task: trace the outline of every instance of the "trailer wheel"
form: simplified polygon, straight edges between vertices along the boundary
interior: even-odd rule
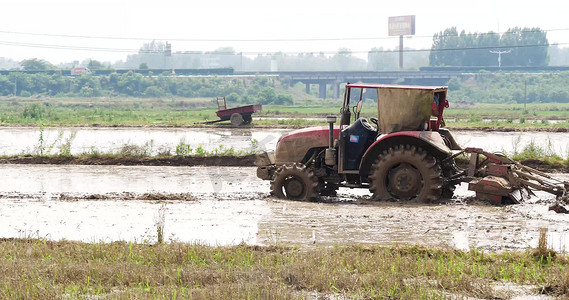
[[[373,194],[373,200],[386,200],[427,202],[439,200],[441,196],[441,188],[443,183],[441,169],[435,158],[429,155],[423,149],[413,146],[405,145],[401,145],[389,149],[383,152],[373,164],[371,173],[369,177],[370,181],[370,190]]]
[[[250,115],[243,115],[243,124],[250,124],[252,121],[252,116]]]
[[[300,163],[295,163],[291,165],[283,165],[282,167],[278,168],[271,182],[271,194],[279,198],[303,201],[310,200],[318,196],[318,179],[311,170],[306,168],[306,166]]]
[[[230,118],[231,124],[234,126],[239,126],[243,124],[243,116],[239,113],[233,113]]]

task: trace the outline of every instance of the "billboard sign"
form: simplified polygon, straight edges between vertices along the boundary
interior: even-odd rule
[[[415,15],[410,15],[408,16],[401,16],[389,17],[388,22],[388,36],[392,36],[415,35]]]
[[[75,67],[77,68],[72,68],[70,71],[70,75],[75,75],[73,76],[80,75],[85,73],[87,74],[91,73],[89,69],[84,67]]]

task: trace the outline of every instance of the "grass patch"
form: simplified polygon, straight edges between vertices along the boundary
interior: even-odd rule
[[[55,126],[193,126],[199,122],[218,120],[215,113],[217,109],[214,99],[205,98],[178,98],[172,99],[150,98],[26,98],[0,97],[0,124]],[[459,105],[451,102],[451,107],[445,110],[445,117],[448,125],[457,128],[503,127],[521,129],[533,128],[542,129],[569,128],[569,122],[556,122],[552,120],[566,120],[569,116],[569,103],[533,103],[524,108],[523,104],[493,104]],[[297,105],[264,105],[262,112],[254,114],[254,117],[262,117],[267,119],[253,121],[253,125],[278,126],[295,126],[326,125],[324,118],[328,115],[339,115],[339,110],[342,104],[340,100],[324,100],[296,101]],[[364,116],[374,116],[377,112],[376,104],[371,102],[365,104],[362,112]],[[229,107],[233,107],[243,105],[236,103],[230,103]],[[306,118],[316,118],[316,120],[306,120]],[[228,125],[228,122],[218,124]]]
[[[553,146],[550,140],[548,144],[546,148],[538,146],[533,140],[523,148],[519,149],[520,137],[514,142],[514,149],[510,155],[511,158],[518,161],[531,160],[537,160],[545,162],[551,165],[558,165],[569,166],[569,161],[566,157],[565,159],[558,155],[553,151]]]
[[[495,282],[508,282],[546,287],[550,295],[567,296],[569,280],[566,258],[557,254],[546,259],[536,258],[531,251],[518,252],[488,253],[476,250],[464,251],[449,249],[397,245],[389,247],[363,245],[337,246],[330,248],[263,247],[242,245],[230,247],[211,247],[178,243],[149,245],[120,242],[91,244],[66,241],[56,242],[32,239],[2,239],[0,243],[0,298],[7,299],[22,298],[35,299],[100,296],[114,298],[164,298],[227,299],[297,299],[315,295],[342,295],[362,299],[444,299],[449,293],[465,296],[484,298],[503,297],[489,286]]]

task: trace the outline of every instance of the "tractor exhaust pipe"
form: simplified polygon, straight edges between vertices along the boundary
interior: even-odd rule
[[[334,147],[334,124],[336,121],[336,116],[331,115],[326,117],[326,119],[329,124],[329,146],[326,150],[325,155],[325,164],[331,166],[335,165],[336,163],[336,150]]]

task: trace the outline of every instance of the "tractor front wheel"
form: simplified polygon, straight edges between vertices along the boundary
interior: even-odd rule
[[[303,201],[310,200],[317,197],[318,193],[318,179],[310,169],[307,169],[305,165],[300,163],[295,163],[290,165],[284,165],[277,169],[274,175],[274,178],[271,182],[271,194],[279,198]]]
[[[438,200],[441,196],[442,181],[442,176],[441,169],[435,158],[429,155],[422,149],[414,146],[406,145],[401,145],[389,149],[383,152],[373,164],[371,173],[369,177],[370,181],[370,190],[373,194],[373,200],[387,200],[406,201],[429,202]]]

